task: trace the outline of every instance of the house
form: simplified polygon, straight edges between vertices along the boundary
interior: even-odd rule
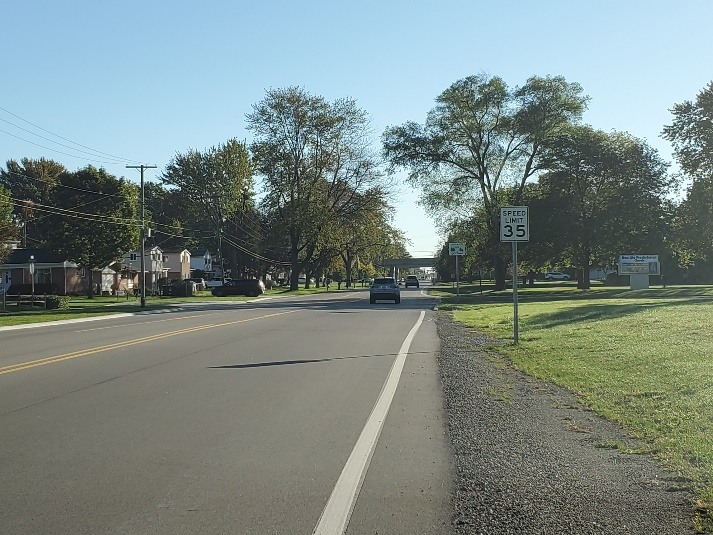
[[[191,277],[191,253],[185,249],[176,249],[172,250],[163,250],[163,265],[169,279],[180,281]]]
[[[212,254],[206,249],[192,249],[189,251],[190,257],[190,268],[191,276],[193,276],[195,271],[199,270],[205,273],[212,272],[213,268],[212,265]]]
[[[12,284],[29,284],[34,283],[43,287],[43,292],[47,287],[54,293],[60,295],[77,295],[85,292],[91,282],[91,273],[87,273],[85,269],[79,268],[77,264],[68,260],[51,249],[39,248],[14,248],[11,252],[7,260],[0,268],[2,272],[2,290],[7,291]]]
[[[144,279],[146,289],[152,291],[159,291],[159,280],[167,277],[167,269],[164,265],[163,260],[164,254],[160,247],[156,246],[148,246],[145,248],[144,265],[145,272]],[[141,268],[141,252],[137,250],[126,253],[122,259],[120,266],[116,266],[115,272],[118,268],[118,272],[139,273]],[[139,285],[138,280],[135,285]]]

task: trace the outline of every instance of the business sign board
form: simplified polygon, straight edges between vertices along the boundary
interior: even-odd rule
[[[619,255],[619,275],[660,275],[660,265],[658,255]]]
[[[529,240],[529,226],[528,207],[524,206],[519,206],[515,207],[512,206],[508,207],[501,207],[500,228],[500,241],[518,242],[521,241],[525,242]]]
[[[454,256],[464,256],[465,254],[465,244],[463,243],[449,243],[449,255]]]

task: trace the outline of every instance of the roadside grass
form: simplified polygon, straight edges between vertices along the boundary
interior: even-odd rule
[[[479,293],[478,285],[461,285],[459,298],[451,287],[438,287],[431,293],[443,296],[439,309],[452,311],[454,319],[491,336],[495,341],[487,350],[507,356],[515,367],[537,378],[557,384],[577,394],[584,404],[605,417],[619,423],[628,434],[642,442],[642,448],[631,450],[624,445],[620,449],[626,453],[650,452],[668,468],[691,482],[698,499],[696,506],[696,528],[713,532],[713,323],[713,286],[679,286],[632,291],[627,288],[595,287],[589,290],[576,290],[576,284],[545,284],[519,290],[519,345],[513,344],[513,314],[512,291]]]
[[[162,309],[166,307],[183,303],[241,301],[246,301],[256,299],[252,297],[240,296],[215,297],[208,290],[199,292],[192,297],[178,297],[146,296],[146,308],[141,308],[139,298],[135,297],[96,296],[91,299],[84,296],[69,297],[69,308],[48,310],[23,306],[19,307],[13,302],[6,303],[5,309],[0,311],[0,327],[80,318],[84,318],[122,313],[134,313]],[[284,288],[278,288],[267,291],[262,297],[275,296],[287,296],[308,295],[327,292],[326,287],[317,288],[301,289],[294,291]],[[330,292],[336,292],[336,286],[330,286]]]

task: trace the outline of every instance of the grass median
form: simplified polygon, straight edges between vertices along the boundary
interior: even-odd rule
[[[692,482],[697,496],[696,521],[698,529],[713,531],[713,354],[713,286],[679,286],[632,291],[624,288],[595,287],[589,290],[577,290],[574,284],[544,284],[534,288],[524,288],[519,290],[519,344],[513,344],[513,313],[512,292],[481,291],[479,285],[461,285],[459,297],[451,287],[439,287],[432,292],[444,297],[439,309],[452,311],[455,319],[491,336],[495,341],[487,350],[507,356],[515,367],[537,378],[557,384],[577,394],[584,404],[603,416],[619,423],[628,434],[640,440],[642,448],[633,452],[624,445],[611,444],[629,453],[650,452],[670,469]]]
[[[161,309],[186,303],[242,301],[253,300],[254,297],[239,296],[215,297],[208,290],[202,291],[191,297],[178,297],[146,296],[146,306],[142,308],[138,297],[130,297],[96,296],[91,299],[84,296],[68,297],[68,308],[46,310],[36,306],[32,308],[27,305],[22,305],[18,307],[16,303],[11,301],[5,303],[4,310],[0,309],[0,327],[74,319],[109,315],[121,313],[134,313]],[[328,292],[325,287],[307,289],[303,288],[293,291],[280,287],[266,292],[262,297],[309,295]],[[330,292],[337,292],[336,285],[332,285]]]

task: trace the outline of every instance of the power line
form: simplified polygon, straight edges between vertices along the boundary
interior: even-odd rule
[[[139,220],[134,218],[121,218],[114,216],[105,216],[101,214],[84,213],[76,210],[41,204],[32,201],[32,209],[45,214],[71,217],[83,220],[129,226],[140,226]],[[215,236],[210,231],[181,227],[180,234],[175,234],[175,227],[169,224],[161,223],[157,221],[150,221],[150,225],[156,232],[168,237],[185,238],[194,238],[201,240]],[[261,255],[233,241],[244,241],[236,235],[229,235],[231,239],[226,238],[226,242],[248,255],[256,259],[282,265],[291,265],[287,262],[283,262]],[[102,192],[69,186],[59,183],[53,185],[81,192],[109,197],[124,198],[120,195]],[[230,220],[234,225],[248,236],[259,241],[263,238],[241,222]],[[6,173],[24,178],[41,182],[41,179],[12,171]],[[26,201],[8,195],[9,199],[18,204],[24,204]],[[88,201],[74,207],[77,208],[95,201]],[[162,228],[169,229],[172,233],[160,230]],[[264,230],[263,226],[258,222],[259,229]],[[277,252],[274,248],[269,250]]]
[[[14,113],[4,108],[0,107],[0,110],[44,132],[82,148],[87,149],[99,155],[111,157],[113,159],[125,162],[133,162],[138,163],[138,160],[124,158],[100,151],[73,141],[50,131],[25,119]],[[22,128],[15,125],[12,125],[39,137],[43,137]],[[8,121],[2,119],[6,123],[13,124]],[[48,140],[54,143],[58,143],[54,141]]]
[[[248,220],[248,222],[258,227],[264,233],[269,231],[260,220],[253,217],[250,212],[246,211],[240,213],[241,221],[238,221],[236,217],[231,218],[229,221],[247,235],[258,240],[262,237],[256,234],[253,230],[242,221],[243,218]],[[54,187],[59,187],[76,191],[109,197],[113,197],[123,199],[122,195],[103,192],[66,185],[59,182],[55,182],[51,184]],[[6,170],[5,173],[11,175],[38,182],[45,183],[41,178],[31,176],[11,170]],[[151,209],[153,215],[158,215],[159,210],[152,202],[147,202],[147,206]],[[156,220],[151,220],[152,225],[159,225],[173,228],[172,225],[158,223]],[[191,229],[184,229],[192,232],[205,233],[205,230]]]
[[[107,222],[128,225],[139,225],[139,219],[129,218],[125,218],[117,216],[108,216],[100,214],[94,214],[81,212],[74,210],[32,202],[32,209],[53,214],[92,220],[96,222]],[[20,203],[24,203],[27,201],[17,199],[11,196],[7,197],[14,202]]]
[[[103,161],[84,157],[60,151],[59,150],[44,146],[21,137],[6,131],[7,130],[0,129],[0,132],[4,133],[22,141],[26,142],[44,149],[48,150],[67,156],[94,162],[102,164],[116,164],[121,162],[111,161]]]
[[[39,138],[56,144],[62,147],[95,157],[98,155],[81,149],[76,149],[72,146],[57,142],[49,138],[42,136],[20,126],[10,122],[0,117],[0,121],[2,121]],[[122,159],[118,159],[111,163],[117,164],[126,162]],[[10,135],[15,135],[4,131],[2,131]]]
[[[51,184],[54,187],[59,187],[72,190],[99,195],[111,197],[124,198],[121,195],[91,190],[76,187],[63,184],[59,182],[55,182]],[[32,180],[45,183],[41,178],[34,177],[13,171],[7,170],[6,169],[5,173]],[[135,186],[132,182],[131,186]]]
[[[231,245],[237,249],[242,251],[252,257],[258,260],[261,260],[280,265],[284,265],[289,266],[290,264],[289,262],[285,262],[273,259],[260,255],[240,246],[231,240],[224,237],[223,239]]]

